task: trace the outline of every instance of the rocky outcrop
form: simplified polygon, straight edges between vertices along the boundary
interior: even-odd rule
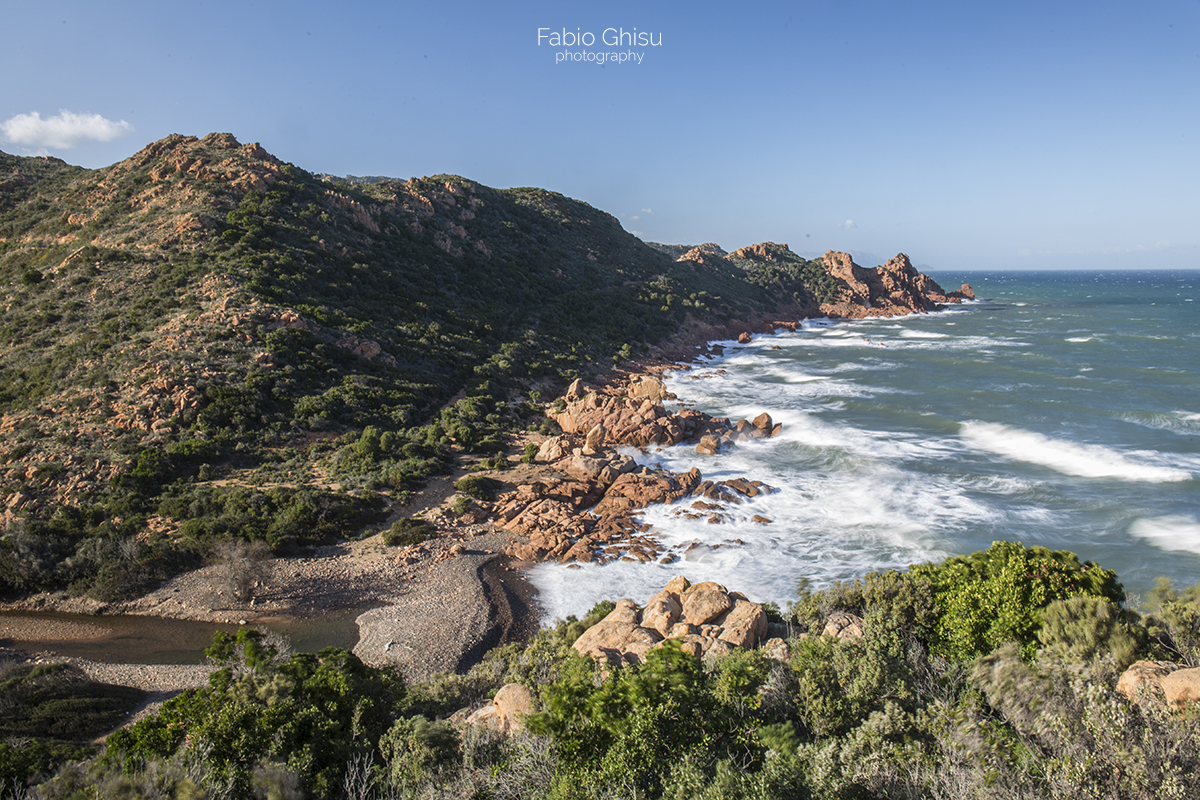
[[[580,636],[573,646],[578,652],[605,660],[613,665],[643,662],[648,652],[668,640],[678,640],[683,651],[697,657],[724,655],[736,648],[753,648],[766,639],[768,621],[762,606],[712,581],[691,585],[685,577],[678,576],[640,608],[632,600],[622,599],[611,613]]]
[[[527,687],[518,683],[509,683],[498,690],[491,703],[469,715],[465,721],[467,725],[479,725],[507,735],[515,734],[524,729],[523,718],[533,711],[533,695]]]
[[[899,254],[881,266],[869,269],[856,265],[849,254],[829,250],[823,257],[827,270],[841,284],[839,298],[836,302],[821,304],[820,311],[830,317],[845,318],[886,317],[934,311],[949,303],[959,303],[971,289],[965,285],[963,292],[948,294],[931,278],[915,269],[906,254]]]
[[[1172,662],[1143,660],[1133,664],[1119,678],[1116,689],[1136,704],[1165,706],[1176,711],[1181,711],[1200,702],[1200,668],[1188,668]]]
[[[783,429],[766,413],[734,423],[689,409],[671,414],[661,403],[668,394],[658,378],[643,376],[629,383],[592,391],[579,380],[572,383],[556,408],[546,412],[565,432],[541,442],[534,459],[554,468],[498,498],[491,511],[496,524],[528,538],[528,542],[514,544],[506,552],[516,560],[604,563],[614,560],[674,560],[635,518],[637,512],[652,505],[675,503],[689,497],[696,497],[709,521],[722,522],[721,511],[773,489],[758,481],[738,478],[714,482],[705,480],[697,468],[681,474],[643,466],[612,448],[675,444],[699,438],[698,451],[714,453],[743,442],[771,436]],[[676,512],[699,516],[693,509]]]
[[[638,561],[675,560],[649,532],[649,527],[634,520],[637,512],[651,505],[673,503],[689,497],[704,498],[704,516],[719,517],[728,507],[773,489],[759,481],[738,478],[715,482],[705,480],[697,468],[681,474],[638,466],[630,457],[618,455],[600,459],[576,454],[559,462],[569,478],[542,477],[498,498],[493,510],[494,521],[508,530],[528,537],[528,542],[511,545],[506,552],[516,560],[605,563],[615,560]],[[684,507],[678,513],[693,514]]]
[[[598,427],[602,428],[603,438],[586,444],[596,451],[596,445],[646,447],[654,445],[669,446],[685,441],[699,441],[708,436],[716,437],[720,445],[777,435],[783,426],[774,424],[768,413],[761,414],[752,422],[745,420],[731,421],[727,418],[717,418],[692,409],[684,409],[676,413],[668,412],[661,402],[668,395],[660,380],[643,378],[627,386],[623,386],[604,392],[590,390],[579,381],[574,382],[563,397],[564,406],[548,409],[547,413],[569,437],[599,435]]]

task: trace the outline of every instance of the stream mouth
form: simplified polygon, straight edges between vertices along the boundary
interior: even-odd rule
[[[205,651],[218,631],[235,633],[238,625],[135,615],[97,616],[52,612],[0,611],[0,647],[108,663],[192,665],[205,663]],[[260,619],[244,627],[270,630],[287,636],[295,652],[316,652],[329,646],[351,650],[358,643],[359,633],[356,618],[366,611],[385,604],[372,602],[357,605],[308,618],[277,617]]]

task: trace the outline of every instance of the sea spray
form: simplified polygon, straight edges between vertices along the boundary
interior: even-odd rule
[[[784,426],[779,436],[705,457],[686,445],[638,454],[638,460],[681,472],[695,465],[709,480],[743,476],[764,481],[779,490],[730,507],[722,524],[678,515],[693,501],[646,509],[641,516],[676,559],[673,563],[616,562],[604,566],[541,564],[532,574],[548,619],[585,612],[596,600],[627,596],[642,602],[675,574],[718,581],[755,599],[787,604],[802,577],[821,587],[865,573],[982,549],[1001,538],[1065,549],[1117,570],[1127,589],[1145,593],[1159,574],[1190,584],[1200,579],[1200,491],[1200,440],[1194,387],[1200,383],[1200,320],[1175,293],[1197,275],[992,273],[966,276],[981,299],[941,313],[845,322],[807,320],[798,331],[757,338],[748,346],[725,340],[723,356],[704,359],[667,379],[680,404],[735,419],[767,411]],[[1092,298],[1079,297],[1081,281]]]

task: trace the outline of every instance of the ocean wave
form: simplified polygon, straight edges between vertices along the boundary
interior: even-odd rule
[[[1034,432],[995,423],[968,421],[962,423],[960,435],[967,444],[979,450],[999,455],[1013,460],[1040,465],[1070,476],[1090,478],[1113,478],[1129,481],[1158,482],[1173,482],[1191,480],[1193,476],[1188,470],[1151,463],[1159,454],[1142,452],[1125,454],[1104,446],[1075,443],[1068,440],[1056,439]]]
[[[808,578],[817,589],[877,569],[897,569],[949,555],[938,546],[963,519],[988,520],[995,514],[987,505],[970,499],[951,481],[919,475],[884,465],[857,463],[853,469],[828,473],[803,469],[772,469],[762,461],[750,472],[751,461],[742,447],[731,455],[708,459],[701,468],[707,480],[751,474],[777,487],[778,491],[726,507],[719,525],[709,522],[709,510],[693,520],[680,512],[691,512],[692,499],[645,509],[640,517],[664,549],[668,563],[615,561],[603,566],[542,564],[530,571],[546,620],[582,614],[599,600],[626,597],[642,602],[678,574],[692,581],[715,580],[758,601],[772,601],[782,605],[795,599],[798,578]],[[675,470],[683,466],[682,458],[664,466]],[[754,516],[771,521],[762,525]]]
[[[1192,436],[1200,433],[1200,413],[1189,412],[1182,410],[1176,410],[1171,412],[1161,413],[1148,412],[1130,413],[1119,416],[1121,420],[1142,426],[1186,436]]]
[[[1200,521],[1188,515],[1169,515],[1165,516],[1136,519],[1130,526],[1130,534],[1150,542],[1161,549],[1171,551],[1185,551],[1200,554]]]
[[[1071,337],[1066,339],[1067,342],[1076,343],[1083,343],[1093,341],[1095,337],[1089,336],[1085,337]]]

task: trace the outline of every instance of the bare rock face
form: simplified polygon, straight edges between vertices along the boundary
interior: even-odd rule
[[[649,526],[634,518],[635,512],[650,505],[671,504],[688,496],[705,497],[708,510],[718,510],[773,489],[758,481],[739,478],[717,482],[705,481],[697,468],[681,474],[640,465],[631,455],[615,451],[622,446],[641,447],[698,440],[711,452],[736,447],[737,443],[774,435],[782,429],[764,412],[752,422],[715,418],[690,408],[670,414],[656,397],[664,391],[660,380],[651,376],[629,384],[639,389],[627,393],[622,385],[595,392],[576,380],[548,415],[560,425],[564,434],[544,440],[533,459],[556,468],[499,497],[487,511],[498,525],[529,538],[529,542],[510,545],[505,551],[517,560],[604,563],[621,558],[668,563],[675,558],[649,532]]]
[[[605,658],[614,663],[633,663],[644,660],[645,653],[663,637],[658,632],[640,626],[640,609],[631,599],[621,599],[613,611],[598,623],[584,632],[572,647],[581,653],[598,658]]]
[[[629,397],[637,399],[647,399],[653,402],[659,402],[670,397],[661,379],[652,375],[646,375],[635,379],[630,383],[627,390]]]
[[[767,631],[767,616],[761,605],[742,599],[736,599],[732,608],[715,621],[723,629],[718,638],[738,647],[751,647],[758,642],[763,640]]]
[[[602,450],[605,440],[606,430],[603,423],[597,423],[588,433],[586,437],[583,452],[589,455],[594,454]]]
[[[1116,690],[1123,694],[1136,704],[1149,703],[1165,703],[1166,699],[1162,682],[1175,672],[1183,670],[1182,666],[1171,662],[1142,660],[1131,665],[1118,679]]]
[[[682,621],[692,625],[702,625],[710,622],[723,614],[733,606],[726,588],[714,582],[704,582],[693,586],[684,592],[681,599],[683,608]]]
[[[732,652],[736,648],[753,648],[766,639],[767,621],[765,612],[760,604],[751,602],[739,593],[731,593],[715,582],[703,582],[692,587],[684,576],[678,576],[639,609],[633,601],[624,598],[610,614],[583,634],[573,645],[577,651],[615,664],[642,662],[650,650],[668,640],[679,640],[683,651],[697,657],[714,657]]]
[[[569,451],[569,443],[564,437],[556,436],[547,439],[542,443],[534,459],[540,462],[551,462],[561,460]]]
[[[682,615],[682,607],[677,596],[667,590],[663,590],[649,599],[643,609],[641,623],[645,627],[656,630],[663,638],[668,638],[672,629],[679,621]]]
[[[1200,668],[1177,669],[1159,680],[1167,705],[1175,710],[1182,710],[1186,707],[1200,701]]]
[[[937,310],[942,304],[960,302],[962,298],[949,295],[931,278],[915,269],[906,254],[899,254],[882,266],[867,269],[855,264],[849,254],[829,250],[823,257],[828,273],[842,284],[837,302],[821,304],[821,311],[831,317],[856,318],[903,315]]]
[[[515,734],[524,729],[523,718],[533,711],[533,697],[528,688],[518,683],[511,683],[501,687],[491,703],[471,714],[466,720],[466,725],[480,725],[505,734]]]
[[[845,612],[839,612],[831,615],[827,620],[821,635],[832,636],[840,640],[860,639],[863,637],[862,618]]]

